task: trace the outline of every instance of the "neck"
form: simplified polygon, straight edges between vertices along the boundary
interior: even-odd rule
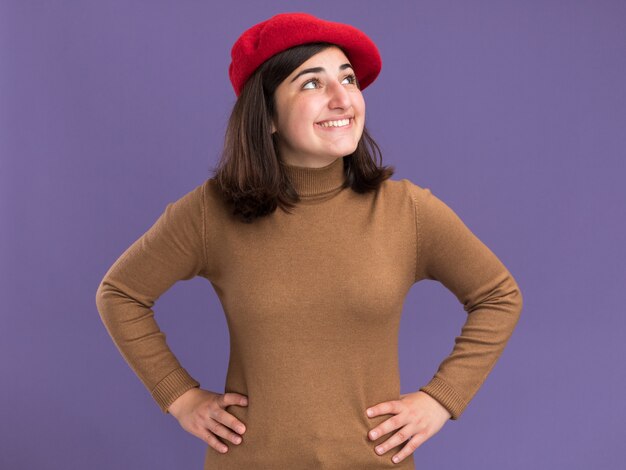
[[[344,157],[339,157],[328,165],[316,168],[312,167],[307,167],[289,164],[281,161],[285,171],[294,188],[300,196],[302,198],[319,197],[339,190],[345,181],[344,164]]]

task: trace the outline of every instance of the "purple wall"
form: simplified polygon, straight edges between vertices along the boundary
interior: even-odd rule
[[[202,182],[219,156],[227,117],[236,99],[227,75],[231,45],[243,30],[282,11],[303,11],[361,28],[379,45],[384,65],[378,80],[365,91],[368,128],[381,146],[386,163],[396,165],[395,179],[408,178],[442,198],[511,270],[524,294],[524,313],[507,349],[459,421],[449,423],[414,453],[416,468],[547,469],[618,468],[624,436],[626,370],[624,366],[626,255],[624,230],[626,222],[626,3],[619,1],[458,1],[228,2],[170,1],[42,2],[3,0],[0,5],[0,293],[3,303],[0,315],[0,469],[201,469],[206,444],[182,429],[172,416],[164,416],[113,345],[97,313],[94,294],[101,278],[117,257],[155,221],[166,205]],[[206,389],[223,392],[228,356],[228,330],[218,299],[208,282],[200,278],[175,284],[155,305],[156,317],[179,360]],[[451,348],[466,315],[455,297],[437,282],[415,284],[406,301],[400,341],[402,393],[414,391],[429,380]]]

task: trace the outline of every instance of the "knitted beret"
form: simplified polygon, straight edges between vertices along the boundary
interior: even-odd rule
[[[381,69],[382,63],[380,54],[374,42],[364,33],[351,25],[323,20],[307,13],[295,12],[278,14],[247,29],[235,42],[231,51],[231,62],[229,68],[229,76],[236,95],[239,96],[247,80],[261,64],[274,55],[291,47],[313,42],[327,42],[335,44],[343,48],[352,65],[362,91],[375,80]]]

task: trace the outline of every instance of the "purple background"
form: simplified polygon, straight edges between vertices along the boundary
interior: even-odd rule
[[[621,1],[346,1],[338,2],[78,1],[1,1],[0,6],[0,375],[0,469],[201,469],[206,444],[182,429],[172,416],[164,415],[116,349],[101,322],[94,302],[97,285],[114,260],[155,221],[166,206],[206,179],[221,150],[226,122],[235,99],[227,73],[232,43],[247,28],[282,11],[303,11],[361,28],[379,45],[384,67],[377,81],[364,91],[368,127],[381,147],[385,163],[397,167],[393,179],[407,178],[430,189],[456,211],[474,233],[495,252],[517,279],[524,297],[523,315],[503,355],[459,421],[450,421],[414,453],[416,468],[547,469],[617,468],[623,459],[626,313],[622,296],[626,283],[626,188],[626,4]],[[177,283],[154,305],[157,319],[177,357],[205,389],[223,392],[228,356],[228,331],[221,306],[209,282],[199,278]],[[415,284],[406,300],[400,335],[402,393],[415,391],[429,380],[452,347],[466,315],[455,297],[437,282]]]

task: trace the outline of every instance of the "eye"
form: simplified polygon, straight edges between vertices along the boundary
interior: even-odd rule
[[[350,80],[349,84],[354,84],[358,86],[358,82],[355,75],[354,74],[350,74],[345,77],[344,78],[343,80],[349,79]],[[306,88],[308,84],[315,83],[313,84],[318,84],[320,83],[318,79],[314,78],[307,81],[302,85],[302,89],[312,89],[310,88]]]
[[[350,83],[359,85],[358,84],[356,77],[354,74],[350,74],[343,79],[350,79]]]
[[[304,89],[306,89],[306,86],[311,83],[319,83],[319,80],[316,78],[309,80],[304,83],[302,87]]]

